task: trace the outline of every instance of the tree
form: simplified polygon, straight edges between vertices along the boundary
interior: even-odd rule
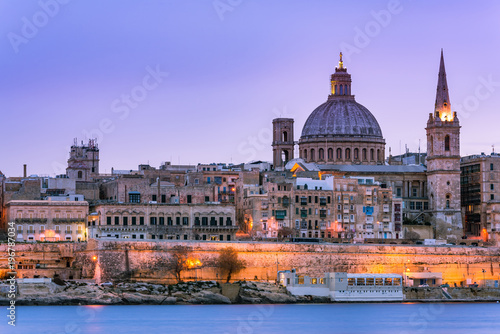
[[[168,271],[172,272],[176,278],[178,283],[182,282],[181,275],[182,271],[186,270],[190,267],[187,262],[190,251],[189,251],[188,247],[179,245],[173,247],[170,251],[170,257],[167,261],[166,267]]]
[[[219,256],[216,261],[216,265],[222,273],[222,275],[227,277],[226,282],[229,283],[232,275],[237,273],[246,268],[245,262],[239,259],[238,258],[238,253],[233,247],[227,247],[219,252]]]

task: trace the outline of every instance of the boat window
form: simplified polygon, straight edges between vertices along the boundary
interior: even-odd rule
[[[376,278],[376,282],[375,280],[377,286],[382,286],[384,283],[383,278]]]
[[[355,284],[355,278],[348,278],[348,285],[350,286],[354,286]]]
[[[365,278],[357,278],[356,281],[356,285],[360,286],[365,285]]]
[[[366,278],[366,285],[370,285],[373,286],[374,284],[374,278]]]
[[[385,278],[385,284],[386,286],[391,285],[392,285],[392,278]]]

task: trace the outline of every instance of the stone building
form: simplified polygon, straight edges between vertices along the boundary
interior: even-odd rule
[[[267,238],[277,238],[281,230],[288,228],[291,232],[291,236],[303,238],[338,238],[353,239],[359,242],[369,239],[377,238],[382,239],[396,239],[403,238],[402,223],[402,198],[394,197],[391,189],[385,188],[372,177],[337,177],[325,175],[324,179],[317,179],[301,177],[293,177],[275,180],[270,176],[271,181],[266,182],[263,186],[249,186],[244,188],[243,209],[245,213],[245,219],[250,222],[256,237]]]
[[[39,200],[10,200],[6,205],[7,222],[14,222],[17,232],[17,241],[26,241],[30,242],[39,241],[84,241],[87,239],[86,226],[89,204],[85,201],[61,201]]]
[[[464,157],[461,160],[461,203],[464,214],[464,232],[468,239],[481,239],[484,241],[492,240],[498,243],[500,240],[500,185],[498,180],[500,180],[500,154],[494,153],[487,155],[483,154]]]
[[[115,238],[121,240],[200,240],[225,241],[234,241],[237,228],[235,221],[235,209],[233,205],[226,204],[155,204],[133,203],[104,203],[93,206],[92,213],[89,217],[88,225],[90,238]]]
[[[85,145],[82,140],[81,145],[78,145],[76,137],[74,143],[71,147],[70,154],[68,161],[68,166],[66,170],[67,175],[70,179],[74,179],[78,181],[84,181],[86,182],[93,181],[94,177],[99,174],[99,149],[96,140],[92,139]]]
[[[456,112],[452,113],[445,71],[443,52],[441,50],[441,57],[434,113],[429,114],[426,131],[427,135],[427,182],[430,214],[436,227],[436,237],[444,239],[459,239],[463,234],[463,230],[459,188],[460,190],[460,125]]]
[[[385,142],[378,122],[370,111],[356,102],[351,92],[351,77],[344,66],[341,58],[339,64],[331,78],[331,93],[327,101],[312,112],[304,125],[299,143],[300,158],[292,159],[285,164],[284,171],[299,176],[313,172],[318,173],[317,179],[322,179],[325,174],[354,178],[358,177],[373,178],[374,183],[379,183],[381,189],[389,189],[392,199],[398,199],[402,205],[400,209],[402,221],[408,224],[431,224],[435,237],[455,241],[463,235],[459,192],[460,186],[460,125],[456,113],[452,113],[446,78],[443,53],[441,53],[436,99],[434,112],[430,114],[426,127],[428,147],[426,157],[427,165],[421,163],[420,154],[414,165],[404,164],[400,161],[389,159],[389,164],[385,162]],[[280,131],[279,126],[282,122],[278,119],[273,122],[275,133]],[[402,227],[398,226],[397,237],[401,237]],[[394,226],[392,235],[396,238],[396,226]],[[373,233],[374,237],[379,238],[381,233]],[[273,141],[273,151],[277,147]],[[355,234],[359,238],[358,227]],[[343,226],[344,232],[349,231]]]

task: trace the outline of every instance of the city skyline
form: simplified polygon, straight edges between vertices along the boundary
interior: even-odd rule
[[[47,1],[1,4],[0,9],[7,14],[0,31],[2,56],[0,61],[3,121],[0,171],[9,176],[22,176],[22,164],[28,164],[29,174],[63,174],[73,138],[97,137],[101,152],[101,173],[116,169],[134,169],[143,162],[157,167],[164,161],[186,164],[221,162],[239,163],[254,160],[272,161],[271,137],[272,119],[280,116],[295,118],[296,141],[309,114],[328,97],[329,77],[337,65],[339,52],[344,52],[344,64],[352,75],[354,95],[357,101],[369,109],[378,120],[387,143],[386,156],[399,154],[407,144],[410,151],[425,150],[425,127],[429,112],[433,112],[441,47],[444,51],[452,110],[456,110],[462,126],[461,155],[489,153],[498,141],[495,136],[495,107],[499,105],[500,76],[495,65],[495,52],[498,48],[496,18],[500,5],[492,1],[473,6],[454,2],[432,3],[432,12],[427,2],[393,1],[363,2],[339,7],[326,1],[264,3],[257,1],[185,3],[152,2],[147,5],[131,2],[97,3]]]

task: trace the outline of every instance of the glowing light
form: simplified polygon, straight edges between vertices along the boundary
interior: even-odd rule
[[[191,269],[191,268],[198,267],[202,265],[201,261],[199,259],[195,259],[189,258],[186,261],[187,266]]]
[[[97,261],[97,257],[95,254],[92,258],[93,261]]]

